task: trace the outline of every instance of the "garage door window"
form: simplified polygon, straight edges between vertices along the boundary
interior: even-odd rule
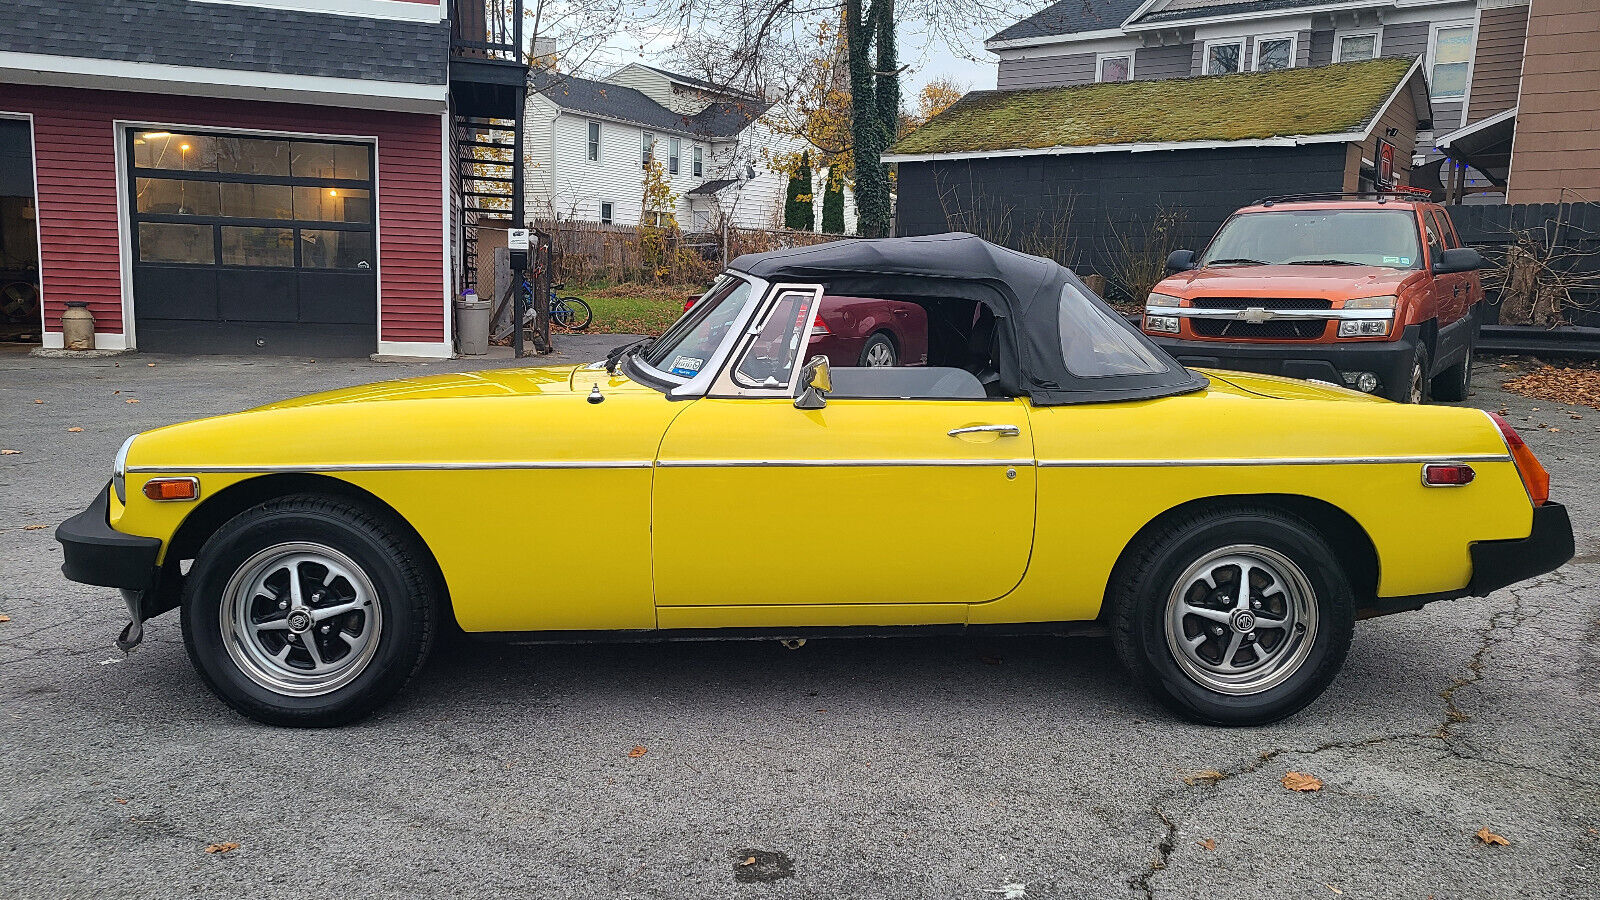
[[[137,260],[141,262],[245,267],[373,270],[374,261],[371,147],[367,144],[242,137],[159,131],[136,131],[129,134]]]

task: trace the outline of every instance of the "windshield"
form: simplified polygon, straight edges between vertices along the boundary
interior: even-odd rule
[[[1200,261],[1200,265],[1357,265],[1415,269],[1422,265],[1415,214],[1408,209],[1383,210],[1363,209],[1291,210],[1239,214],[1225,222]]]
[[[713,352],[723,341],[750,293],[750,284],[742,279],[724,274],[702,298],[642,355],[643,361],[655,369],[685,378],[692,378],[704,367]]]

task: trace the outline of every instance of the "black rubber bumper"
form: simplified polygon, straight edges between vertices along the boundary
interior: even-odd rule
[[[153,590],[157,573],[157,560],[162,542],[156,538],[124,534],[108,525],[108,487],[102,490],[88,508],[63,522],[56,530],[55,537],[63,546],[63,574],[70,580],[86,584],[118,588],[139,593]]]
[[[1472,596],[1485,596],[1497,589],[1555,570],[1573,558],[1575,551],[1574,536],[1567,510],[1561,503],[1549,502],[1534,508],[1532,530],[1528,538],[1478,542],[1472,545],[1470,551],[1473,567],[1473,575],[1468,587]]]
[[[1413,326],[1394,341],[1357,341],[1346,343],[1255,343],[1188,340],[1145,334],[1183,364],[1192,368],[1212,368],[1282,376],[1305,380],[1313,379],[1344,386],[1343,375],[1348,372],[1373,372],[1381,381],[1380,392],[1407,382],[1419,331]]]

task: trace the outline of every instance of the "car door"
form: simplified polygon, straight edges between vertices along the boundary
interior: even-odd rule
[[[1439,344],[1436,363],[1453,359],[1463,352],[1471,336],[1464,327],[1452,327],[1465,318],[1470,311],[1471,298],[1471,273],[1434,274],[1434,287],[1438,301]],[[1459,244],[1442,210],[1428,210],[1430,254],[1435,260],[1441,250],[1457,248]]]
[[[763,324],[752,330],[748,351],[735,354],[722,390],[692,402],[670,425],[658,453],[653,493],[653,558],[658,622],[662,627],[887,624],[965,621],[965,605],[996,599],[1014,588],[1026,570],[1032,543],[1035,498],[1032,438],[1027,405],[1017,399],[829,399],[821,409],[797,409],[792,394],[799,361],[783,355],[776,374],[754,367],[754,378],[738,376],[753,352],[789,343],[796,322],[808,324],[821,287],[779,286]]]

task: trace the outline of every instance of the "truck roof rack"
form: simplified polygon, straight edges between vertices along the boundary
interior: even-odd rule
[[[1381,204],[1391,199],[1414,200],[1430,200],[1433,193],[1425,188],[1398,186],[1394,188],[1374,191],[1342,192],[1316,192],[1270,196],[1257,200],[1252,205],[1269,206],[1284,202],[1333,201],[1356,199],[1375,199]]]

